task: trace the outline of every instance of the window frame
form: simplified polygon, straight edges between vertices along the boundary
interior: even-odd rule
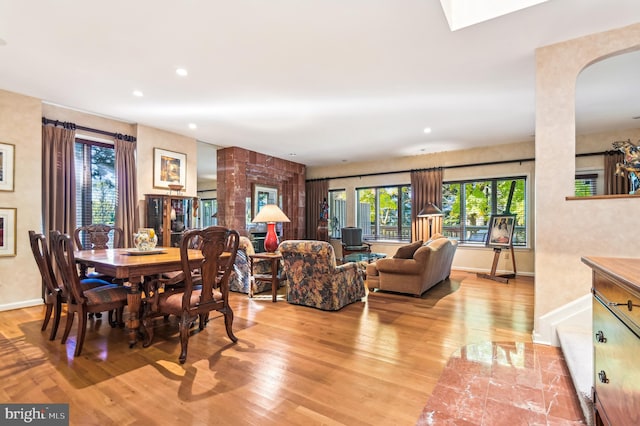
[[[498,201],[496,190],[498,182],[514,180],[524,180],[524,204],[523,208],[524,220],[524,226],[517,226],[516,229],[523,229],[525,241],[524,243],[513,244],[513,248],[530,248],[531,244],[531,229],[530,216],[531,201],[530,176],[526,173],[525,175],[484,177],[478,177],[467,179],[448,180],[443,182],[443,196],[442,205],[444,211],[445,205],[445,185],[456,184],[460,184],[460,196],[465,195],[463,188],[465,184],[491,182],[491,199],[489,203],[491,210],[486,217],[490,221],[491,215],[504,214],[497,211]],[[482,248],[486,247],[486,237],[476,241],[470,240],[464,240],[459,238],[446,231],[451,230],[461,236],[466,235],[467,227],[472,225],[465,225],[465,219],[466,211],[464,216],[462,210],[466,205],[466,198],[464,203],[460,201],[461,214],[460,223],[458,227],[446,226],[443,219],[443,234],[458,240],[459,245],[465,247],[478,247]],[[482,226],[488,231],[488,223]],[[514,212],[513,204],[510,212]],[[515,241],[515,231],[514,232],[514,243]]]
[[[76,137],[74,141],[74,160],[78,165],[75,157],[77,145],[82,145],[82,170],[76,170],[74,176],[76,188],[76,226],[86,226],[94,223],[93,216],[93,181],[91,173],[91,149],[94,147],[111,149],[113,152],[114,165],[113,163],[113,182],[114,186],[113,203],[113,223],[110,221],[99,221],[97,222],[115,226],[117,209],[117,179],[115,171],[115,144],[91,140],[81,137]],[[86,209],[90,209],[90,218],[86,213],[82,214]],[[82,179],[79,183],[77,177],[82,175]]]
[[[411,241],[412,237],[413,227],[410,220],[406,230],[402,223],[402,219],[407,212],[404,212],[402,200],[403,188],[406,188],[407,194],[409,201],[409,209],[413,208],[410,201],[412,188],[410,183],[404,184],[391,184],[370,186],[356,187],[355,192],[356,226],[363,229],[363,240],[381,242],[395,242],[406,243]],[[379,222],[380,200],[379,189],[396,188],[398,192],[397,209],[397,227],[395,235],[396,238],[385,237],[380,235],[381,226]],[[372,224],[375,230],[374,234],[367,232],[367,227],[362,225],[360,221],[359,207],[360,203],[360,190],[374,190],[374,214],[375,220]],[[408,217],[411,218],[411,210]],[[402,238],[405,233],[406,237]]]

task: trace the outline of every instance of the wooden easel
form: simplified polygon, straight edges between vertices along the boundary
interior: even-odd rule
[[[496,271],[501,252],[505,247],[493,247],[494,255],[491,271],[489,274],[483,273],[477,273],[477,277],[480,278],[490,279],[496,281],[508,284],[508,278],[516,278],[516,267],[514,251],[512,242],[508,246],[510,250],[513,268],[513,272],[512,273],[497,275]],[[515,181],[512,181],[506,207],[503,214],[510,214],[510,209],[513,195],[515,188]],[[515,227],[515,217],[513,226]]]
[[[509,245],[512,261],[513,269],[512,273],[497,275],[496,272],[497,267],[501,252],[503,248],[499,247],[494,247],[494,258],[490,274],[482,273],[477,273],[477,277],[480,278],[490,279],[496,281],[508,284],[508,278],[516,278],[516,266],[513,245]]]

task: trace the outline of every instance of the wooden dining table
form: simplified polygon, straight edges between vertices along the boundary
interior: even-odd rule
[[[162,247],[155,250],[144,252],[128,248],[93,250],[83,250],[74,252],[75,259],[78,264],[83,264],[94,268],[96,272],[110,276],[127,282],[128,292],[127,299],[129,316],[126,323],[129,334],[129,343],[131,348],[135,345],[140,327],[141,285],[145,277],[151,277],[162,273],[182,270],[180,249],[176,247]],[[195,266],[202,261],[203,256],[200,250],[188,250],[190,264]]]

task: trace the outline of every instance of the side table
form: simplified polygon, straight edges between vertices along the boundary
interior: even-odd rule
[[[271,281],[272,298],[272,302],[277,302],[277,293],[279,285],[279,273],[280,261],[283,256],[279,253],[274,253],[265,252],[261,253],[249,254],[251,270],[251,274],[254,280],[259,281]],[[271,261],[271,274],[254,274],[254,259],[265,259]],[[251,284],[249,292],[250,297],[253,297],[253,287]]]

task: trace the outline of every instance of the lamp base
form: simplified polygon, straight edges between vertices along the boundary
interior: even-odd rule
[[[264,242],[264,247],[266,251],[272,253],[276,251],[279,245],[279,241],[275,229],[275,223],[270,221],[267,225],[267,233]]]

